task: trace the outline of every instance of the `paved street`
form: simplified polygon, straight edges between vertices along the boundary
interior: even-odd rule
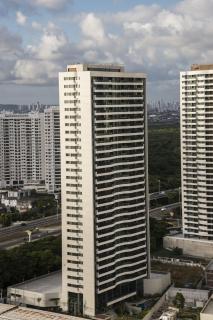
[[[54,215],[47,217],[23,223],[26,225],[14,226],[0,229],[0,249],[9,249],[13,247],[18,246],[25,243],[28,239],[27,235],[26,230],[32,230],[37,228],[40,230],[37,232],[32,234],[32,242],[46,237],[50,235],[54,235],[55,236],[61,234],[61,215]],[[164,213],[169,212],[176,208],[180,207],[180,201],[175,203],[171,204],[152,209],[150,209],[150,217],[160,220],[163,218]]]
[[[182,202],[177,202],[172,204],[161,206],[163,207],[153,208],[155,209],[150,209],[149,214],[151,215],[149,216],[158,220],[161,220],[164,213],[169,212],[173,211],[171,210],[179,207],[180,207],[181,203]]]
[[[26,232],[23,232],[23,234],[18,236],[16,236],[11,239],[4,240],[0,241],[0,250],[6,250],[11,249],[15,247],[19,246],[27,242],[28,242],[28,236]],[[42,239],[48,236],[57,236],[61,234],[61,228],[58,226],[53,229],[44,229],[32,234],[32,242],[35,241]]]
[[[26,230],[37,228],[49,225],[58,224],[60,224],[61,220],[61,215],[54,215],[50,216],[34,220],[24,222],[24,225],[12,226],[0,229],[0,239],[8,237]]]

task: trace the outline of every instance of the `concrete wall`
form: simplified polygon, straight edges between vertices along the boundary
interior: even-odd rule
[[[198,306],[203,307],[209,297],[209,291],[207,290],[190,289],[182,288],[176,288],[172,287],[167,291],[166,296],[166,300],[173,300],[178,292],[182,293],[183,297],[184,295],[186,305],[194,306]]]
[[[10,288],[8,289],[8,293],[9,299],[8,297],[8,302],[17,304],[21,304],[32,305],[38,307],[46,308],[51,307],[56,307],[60,305],[60,294],[56,292],[57,293],[49,293],[43,294],[36,292],[20,289],[14,288]]]
[[[182,249],[184,254],[188,255],[201,257],[206,258],[212,258],[213,256],[213,247],[212,242],[208,241],[201,240],[195,239],[188,239],[176,236],[165,236],[163,240],[163,245],[165,249],[173,249],[177,247]]]
[[[151,320],[153,316],[155,313],[156,312],[163,306],[166,300],[166,292],[157,302],[152,308],[149,312],[143,319],[144,320]]]
[[[144,295],[148,295],[161,294],[168,288],[171,283],[171,277],[170,273],[152,273],[150,279],[144,279]]]

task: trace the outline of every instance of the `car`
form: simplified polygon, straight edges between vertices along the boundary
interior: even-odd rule
[[[161,208],[161,211],[166,211],[166,208],[162,207],[164,208]]]

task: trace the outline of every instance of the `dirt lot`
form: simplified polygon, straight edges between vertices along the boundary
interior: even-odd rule
[[[151,262],[151,267],[152,271],[157,271],[170,272],[172,281],[176,287],[184,287],[195,288],[197,284],[203,275],[203,271],[202,269],[198,267],[184,266],[175,265],[171,264],[163,263],[156,261]]]

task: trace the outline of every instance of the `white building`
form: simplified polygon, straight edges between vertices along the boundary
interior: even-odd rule
[[[60,154],[60,120],[59,107],[56,106],[45,109],[44,113],[45,125],[45,180],[46,188],[49,193],[52,193],[60,191],[61,183],[61,177]]]
[[[197,238],[203,240],[213,240],[213,65],[193,65],[190,71],[181,72],[181,81],[180,85],[181,89],[181,150],[182,172],[182,201],[183,223],[183,234],[185,238]]]
[[[45,309],[50,308],[56,309],[60,306],[61,286],[61,271],[57,271],[52,273],[29,280],[23,282],[9,287],[7,289],[7,302],[12,304],[33,307],[41,308]]]
[[[0,116],[0,187],[20,186],[29,183],[37,183],[45,179],[44,156],[44,116],[40,113],[17,114],[9,113],[1,113]]]
[[[143,280],[148,274],[148,256],[147,235],[148,199],[146,133],[146,76],[141,73],[125,73],[123,67],[116,65],[92,65],[80,64],[67,66],[67,71],[59,74],[60,114],[61,127],[62,197],[62,239],[63,243],[62,288],[62,308],[74,314],[84,314],[88,316],[92,316],[118,302],[142,292],[143,288]]]
[[[45,181],[45,190],[49,192],[56,192],[60,191],[61,178],[60,167],[60,120],[59,107],[50,107],[45,109],[44,113],[32,112],[24,114],[10,113],[0,113],[0,187],[32,186],[34,188]]]

